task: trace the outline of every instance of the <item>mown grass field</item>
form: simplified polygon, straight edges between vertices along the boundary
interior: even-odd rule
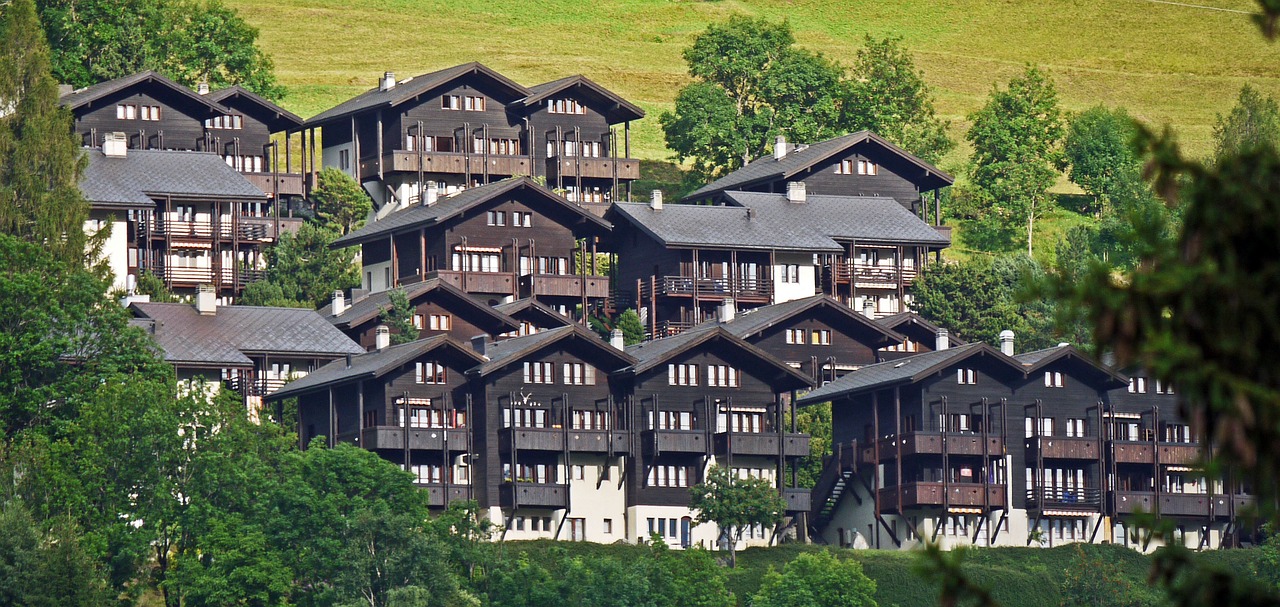
[[[974,582],[990,589],[1000,604],[1006,607],[1050,607],[1062,604],[1061,590],[1066,571],[1076,567],[1077,546],[1068,545],[1052,548],[1001,548],[972,550],[966,557],[963,568]],[[867,576],[877,582],[876,602],[882,607],[921,607],[938,604],[938,587],[923,578],[919,572],[921,557],[915,552],[833,549],[837,557],[855,559],[861,563]],[[802,552],[829,549],[821,546],[791,544],[778,547],[749,549],[739,553],[737,569],[729,571],[729,586],[741,606],[758,590],[764,573],[770,568],[780,569]],[[1136,604],[1156,604],[1161,591],[1146,586],[1152,560],[1131,549],[1117,546],[1083,545],[1091,557],[1101,556],[1118,567],[1120,575],[1131,587],[1130,599]],[[534,562],[546,557],[550,550],[561,550],[585,558],[604,556],[624,559],[646,548],[637,546],[536,541],[505,543],[501,549],[512,555],[525,551]],[[1204,565],[1247,575],[1252,572],[1260,551],[1256,549],[1209,551],[1195,556]]]
[[[1207,153],[1215,115],[1229,109],[1240,86],[1247,82],[1280,97],[1280,47],[1263,42],[1243,11],[1253,10],[1252,0],[1187,0],[1186,4],[1148,0],[1059,0],[1051,3],[1020,0],[770,0],[703,2],[689,0],[539,1],[481,0],[229,0],[261,33],[261,44],[274,59],[279,78],[292,92],[285,106],[307,117],[371,87],[384,69],[404,77],[479,59],[522,83],[531,84],[581,72],[643,106],[650,115],[636,126],[635,156],[653,160],[668,159],[657,120],[687,79],[681,51],[707,24],[737,13],[791,20],[801,46],[818,50],[848,66],[866,35],[900,35],[915,56],[958,140],[967,126],[965,116],[981,105],[994,82],[1005,80],[1030,62],[1047,68],[1057,80],[1067,110],[1079,110],[1098,103],[1124,106],[1141,119],[1175,127],[1191,153]],[[944,168],[958,169],[966,154],[962,148],[943,162]]]

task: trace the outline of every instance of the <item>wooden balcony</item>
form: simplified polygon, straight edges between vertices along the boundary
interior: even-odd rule
[[[708,450],[705,431],[701,430],[644,430],[641,437],[644,451],[648,454],[667,453],[705,454]]]
[[[749,433],[743,432],[718,432],[713,437],[715,455],[719,457],[727,455],[762,456],[770,456],[775,457],[779,455],[779,441],[782,441],[783,457],[802,457],[810,454],[810,437],[806,434],[780,434],[776,432]]]
[[[1158,498],[1154,491],[1118,491],[1114,493],[1116,514],[1129,514],[1141,511],[1150,513],[1155,512],[1162,516],[1206,517],[1217,514],[1217,497],[1204,494],[1161,493]],[[1226,509],[1226,501],[1221,508]]]
[[[801,488],[785,488],[783,491],[783,497],[787,504],[786,509],[787,512],[811,512],[811,495],[810,490]]]
[[[495,176],[532,175],[531,169],[532,165],[527,155],[468,154],[459,152],[417,152],[398,150],[383,156],[383,172],[419,172],[419,158],[421,158],[421,172],[430,173],[462,175],[466,174],[479,175],[486,173]],[[362,173],[366,175],[377,175],[377,160],[362,161]]]
[[[447,507],[450,503],[468,501],[471,497],[471,489],[468,485],[450,484],[447,488],[443,485],[434,483],[428,484],[418,483],[417,486],[421,489],[426,491],[428,496],[428,505],[431,507],[436,507],[440,508]]]
[[[915,482],[897,486],[889,486],[879,491],[882,508],[889,511],[900,512],[906,509],[921,507],[939,507],[943,506],[977,508],[984,507],[984,499],[990,508],[1004,508],[1007,504],[1005,487],[998,485],[984,485],[980,483],[949,483],[945,485],[940,482]],[[901,503],[897,500],[900,487],[902,495]]]
[[[1227,518],[1233,515],[1238,516],[1253,511],[1256,507],[1256,498],[1251,495],[1237,494],[1235,495],[1217,495],[1213,496],[1212,503],[1215,517],[1223,518]]]
[[[985,443],[987,456],[1002,456],[1004,452],[1004,438],[997,436],[988,436],[985,440],[981,434],[928,432],[910,432],[898,437],[881,438],[875,445],[879,452],[880,461],[892,460],[897,457],[899,441],[901,443],[902,457],[921,455],[942,455],[944,451],[950,456],[983,456]],[[870,463],[876,461],[872,446],[862,448],[861,459],[862,463]]]
[[[918,271],[913,267],[900,267],[888,265],[875,265],[867,263],[847,262],[831,264],[824,267],[828,280],[833,280],[836,284],[845,285],[852,283],[859,288],[896,288],[900,285],[907,286],[911,285],[918,275]]]
[[[468,293],[476,293],[502,295],[516,294],[516,277],[514,273],[508,272],[466,272],[446,270],[439,270],[426,273],[425,279],[436,278]]]
[[[1201,451],[1199,444],[1189,443],[1155,443],[1148,441],[1118,441],[1112,441],[1112,455],[1116,463],[1154,464],[1157,451],[1160,464],[1171,465],[1195,465],[1200,461]]]
[[[632,180],[639,179],[640,165],[639,160],[627,158],[618,159],[595,157],[557,156],[546,159],[546,172],[549,183],[560,178],[570,179],[578,177],[600,179],[612,179],[616,176],[620,180]]]
[[[1046,488],[1028,490],[1026,496],[1027,510],[1053,510],[1083,512],[1093,512],[1100,511],[1102,506],[1102,491],[1096,488],[1068,489]]]
[[[500,485],[500,505],[504,508],[547,508],[558,509],[567,507],[568,499],[568,485],[551,483],[505,482]]]
[[[609,430],[589,430],[553,428],[507,428],[499,429],[499,448],[501,453],[510,453],[513,448],[525,451],[538,451],[561,452],[565,450],[567,437],[569,451],[573,452],[606,454],[611,453],[624,453],[628,451],[627,432],[614,430],[611,442]]]
[[[662,276],[657,283],[658,294],[666,297],[691,298],[696,294],[700,300],[717,300],[733,297],[739,302],[768,303],[772,300],[773,289],[772,280],[766,277],[750,279],[710,278],[698,278],[683,276]]]
[[[1033,437],[1026,440],[1025,444],[1027,461],[1031,461],[1038,457],[1042,457],[1047,460],[1051,459],[1096,460],[1100,457],[1100,444],[1098,438],[1068,437]]]
[[[449,451],[465,451],[467,444],[467,428],[427,428],[409,427],[408,445],[411,450],[442,451],[446,446],[446,439]],[[364,428],[359,441],[355,440],[357,432],[347,433],[338,438],[343,442],[352,442],[368,450],[403,450],[405,446],[405,428],[398,426],[373,426]]]
[[[584,277],[576,275],[531,274],[519,277],[520,298],[539,296],[556,297],[579,297],[583,296],[584,280],[587,298],[601,299],[609,297],[610,283],[610,278],[602,276],[590,276]]]
[[[223,216],[218,222],[196,221],[177,221],[160,219],[149,222],[139,222],[139,230],[150,230],[151,237],[182,241],[210,242],[216,239],[226,241],[236,240],[269,242],[275,240],[281,232],[296,232],[304,220],[300,218],[280,218],[278,221],[280,228],[277,232],[277,220],[272,217],[258,217],[242,216],[235,218]]]
[[[275,174],[267,172],[265,173],[242,173],[245,179],[269,196],[275,192],[277,186],[280,195],[304,196],[303,177],[301,173],[281,173]]]

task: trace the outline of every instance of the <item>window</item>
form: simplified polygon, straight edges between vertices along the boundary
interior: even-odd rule
[[[655,465],[650,470],[647,478],[646,487],[690,487],[690,468],[686,466],[672,465]],[[665,525],[660,524],[658,532],[663,533],[662,529]]]
[[[552,362],[525,362],[524,367],[523,378],[525,383],[550,384],[554,383],[553,366]]]
[[[507,409],[503,409],[503,419],[504,427],[543,428],[547,427],[547,410],[543,409],[521,408]]]
[[[506,226],[506,211],[488,211],[486,217],[488,226]]]
[[[739,371],[736,369],[727,365],[707,365],[707,385],[713,387],[738,387],[739,381]]]
[[[463,99],[463,108],[467,111],[485,111],[485,98],[482,96],[465,96]]]
[[[340,170],[350,170],[351,167],[350,162],[350,151],[345,149],[338,151],[338,162]]]
[[[782,282],[795,284],[800,282],[799,277],[799,272],[800,266],[797,264],[786,264],[781,266],[781,274]]]
[[[805,344],[805,330],[801,329],[787,329],[785,333],[786,337],[786,344]]]
[[[1038,418],[1032,417],[1024,418],[1026,438],[1030,438],[1036,436],[1049,437],[1053,436],[1054,419],[1049,417]]]
[[[1132,377],[1129,382],[1128,393],[1147,394],[1147,378],[1143,377]]]
[[[414,329],[421,331],[424,327],[425,320],[423,314],[413,314],[413,325]]]
[[[498,155],[520,155],[520,150],[519,141],[515,139],[503,138],[490,138],[488,142],[488,153]]]
[[[967,369],[963,368],[957,370],[957,382],[961,385],[976,385],[976,371],[973,369]]]
[[[581,465],[570,465],[570,480],[585,480],[585,466]]]
[[[594,367],[581,363],[563,363],[563,383],[567,385],[595,385],[595,371]]]
[[[576,100],[560,98],[562,99],[551,99],[547,100],[548,113],[557,114],[585,114],[585,107]]]
[[[484,272],[502,272],[502,259],[499,248],[467,247],[457,246],[452,255],[452,271]]]
[[[586,141],[581,143],[582,157],[600,157],[602,150],[601,142]]]
[[[676,386],[698,386],[698,365],[694,364],[668,364],[668,373],[669,385]]]
[[[441,363],[435,362],[416,362],[415,380],[418,384],[442,384],[446,383],[446,369]]]
[[[444,95],[441,99],[442,104],[441,107],[446,110],[461,110],[461,97],[457,95]]]
[[[431,314],[429,317],[429,329],[435,331],[446,331],[451,330],[451,315],[443,314]]]
[[[520,464],[515,467],[515,476],[512,476],[512,466],[508,463],[503,463],[503,479],[507,482],[520,482],[546,484],[554,481],[553,474],[554,467],[546,464]],[[543,521],[546,530],[550,530],[550,517],[545,517]],[[538,530],[538,518],[532,516],[534,531]]]
[[[836,168],[836,173],[844,175],[849,174],[853,174],[854,161],[850,159],[851,160],[844,160],[839,163]]]
[[[613,523],[612,519],[607,518],[603,520],[603,534],[613,534]]]
[[[650,429],[667,430],[692,430],[692,413],[688,411],[658,411],[655,420],[654,411],[649,413],[650,421]]]
[[[831,331],[826,329],[816,329],[811,331],[811,345],[821,345],[826,346],[831,344]]]
[[[759,433],[763,431],[764,414],[758,411],[728,410],[717,415],[717,432],[752,433]]]
[[[1085,437],[1085,418],[1068,418],[1066,422],[1065,435],[1068,437]]]
[[[1192,443],[1190,426],[1185,424],[1166,424],[1165,429],[1165,441],[1173,443]]]
[[[1174,389],[1172,384],[1168,382],[1163,382],[1157,378],[1154,383],[1155,387],[1154,389],[1156,394],[1165,394],[1170,395],[1175,394]]]
[[[437,464],[435,465],[412,465],[411,469],[416,477],[415,481],[419,484],[438,484],[442,482],[443,476],[443,471],[441,466]]]
[[[119,104],[116,113],[117,119],[126,120],[133,120],[137,119],[137,114],[138,106],[131,104]]]
[[[602,430],[607,429],[608,413],[604,411],[574,410],[572,418],[571,428],[577,430]]]
[[[878,175],[878,168],[876,164],[866,160],[858,160],[858,175]]]
[[[527,228],[532,227],[532,219],[533,213],[525,211],[514,211],[512,214],[512,227],[522,227]]]
[[[141,120],[148,121],[160,121],[160,106],[152,105],[144,105],[140,106],[141,114]]]
[[[1060,372],[1054,372],[1046,371],[1044,374],[1044,383],[1045,387],[1060,388],[1064,387],[1064,383],[1063,374]]]

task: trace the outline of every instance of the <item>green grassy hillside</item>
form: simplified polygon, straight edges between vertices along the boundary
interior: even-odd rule
[[[638,126],[635,155],[647,159],[667,159],[657,119],[687,79],[680,52],[707,24],[737,12],[792,21],[800,45],[818,50],[848,65],[867,34],[902,36],[934,88],[941,113],[950,120],[957,139],[966,126],[964,117],[982,104],[994,81],[1004,81],[1028,62],[1044,66],[1057,78],[1067,109],[1078,110],[1098,103],[1127,106],[1140,119],[1176,126],[1192,153],[1207,153],[1215,115],[1229,109],[1240,86],[1247,81],[1280,97],[1280,48],[1264,43],[1243,11],[1253,10],[1252,0],[1189,0],[1185,3],[1151,0],[1062,0],[1055,2],[956,0],[773,0],[702,2],[687,0],[541,1],[477,0],[430,1],[424,0],[229,0],[261,33],[261,43],[274,60],[280,80],[292,91],[285,107],[307,117],[372,86],[384,69],[405,77],[472,60],[482,61],[523,83],[532,84],[581,72],[637,102],[650,114]],[[966,154],[960,149],[942,164],[952,169]]]

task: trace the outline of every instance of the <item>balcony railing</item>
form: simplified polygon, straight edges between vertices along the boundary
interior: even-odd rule
[[[450,503],[467,501],[473,498],[470,486],[465,484],[451,484],[446,488],[443,484],[433,483],[416,483],[418,487],[425,489],[428,495],[428,506],[433,507],[447,507]]]
[[[533,274],[521,276],[519,280],[521,297],[547,296],[558,297],[579,297],[583,296],[584,282],[587,297],[595,299],[608,298],[610,290],[610,278],[602,276],[589,276],[585,277],[578,275]]]
[[[733,297],[741,301],[750,301],[767,302],[771,300],[773,289],[772,281],[767,278],[699,278],[683,276],[662,276],[657,284],[658,294],[671,297],[692,297],[696,292],[699,298],[708,299],[720,299]]]
[[[1194,443],[1154,443],[1150,441],[1124,441],[1116,440],[1111,443],[1112,452],[1115,462],[1123,463],[1154,464],[1157,451],[1160,464],[1173,465],[1193,465],[1200,461],[1202,453],[1199,445]]]
[[[499,489],[501,508],[527,507],[554,508],[566,508],[568,503],[568,485],[551,483],[513,482],[504,482]]]
[[[475,153],[426,151],[420,152],[397,150],[383,157],[383,172],[417,172],[421,166],[422,172],[460,175],[469,173],[475,175],[487,174],[497,176],[531,175],[531,163],[528,155],[507,155]],[[364,175],[377,174],[377,160],[362,161],[361,166]]]
[[[882,507],[896,512],[915,507],[948,506],[973,507],[980,507],[1003,508],[1007,504],[1005,487],[1001,485],[974,483],[913,482],[897,486],[887,486],[879,491]],[[901,490],[901,501],[899,501],[899,490]]]
[[[516,294],[516,275],[511,272],[467,272],[448,270],[437,270],[426,274],[426,279],[437,278],[468,293],[499,294]]]
[[[705,430],[697,429],[689,430],[646,430],[642,432],[641,439],[646,453],[706,453],[708,449]]]
[[[715,453],[719,456],[728,455],[779,456],[779,441],[782,442],[782,456],[787,457],[802,457],[810,454],[810,437],[806,434],[800,434],[769,432],[752,433],[748,432],[718,432],[713,437]]]
[[[1035,437],[1026,439],[1025,446],[1028,458],[1033,459],[1038,456],[1047,459],[1062,459],[1095,460],[1099,459],[1099,442],[1098,438],[1074,437]]]
[[[449,451],[464,451],[467,447],[467,428],[420,428],[411,426],[408,431],[408,447],[412,450],[441,451],[447,447]],[[383,426],[368,426],[360,433],[353,431],[339,436],[340,442],[351,442],[369,450],[403,450],[405,446],[405,429],[400,426]]]
[[[1045,487],[1028,490],[1026,495],[1027,507],[1031,509],[1076,510],[1098,510],[1101,506],[1101,490],[1096,488],[1087,488],[1069,489]]]
[[[904,267],[890,266],[858,262],[845,262],[843,263],[829,264],[824,267],[828,280],[834,280],[836,284],[848,284],[853,282],[856,287],[873,288],[896,288],[900,285],[910,286],[919,274],[915,267]]]
[[[561,178],[574,178],[578,177],[604,179],[611,179],[616,176],[619,180],[632,180],[639,179],[639,168],[640,164],[638,160],[629,158],[619,159],[579,156],[554,156],[547,159],[547,174],[549,182]]]
[[[797,488],[785,488],[783,491],[783,497],[786,502],[786,510],[789,512],[810,512],[812,508],[811,505],[811,494],[809,489]]]
[[[266,194],[273,195],[277,186],[279,194],[299,196],[303,195],[303,176],[299,173],[283,173],[275,174],[269,173],[241,173],[247,180]]]
[[[879,439],[876,443],[880,461],[891,460],[897,457],[899,446],[904,457],[918,455],[940,455],[945,451],[950,456],[984,456],[984,441],[986,456],[1002,456],[1004,452],[1004,438],[999,436],[988,436],[984,439],[981,434],[966,432],[952,432],[948,433],[921,431],[905,433],[899,437],[887,437]],[[862,463],[874,462],[876,455],[872,446],[867,446],[861,451]]]

